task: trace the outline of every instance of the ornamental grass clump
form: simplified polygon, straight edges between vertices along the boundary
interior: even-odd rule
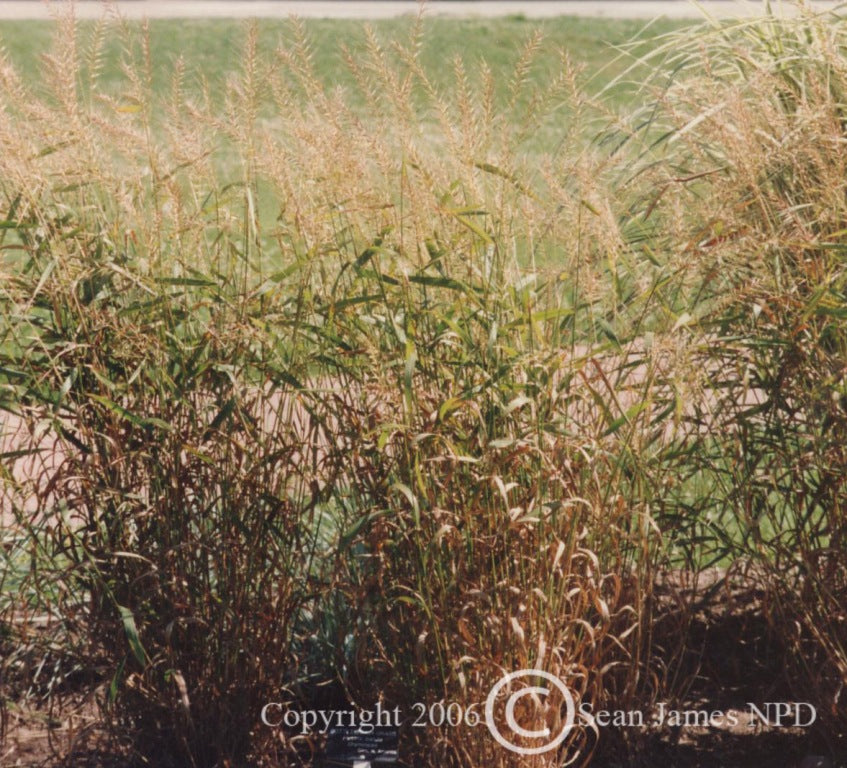
[[[469,705],[512,666],[534,667],[562,676],[585,703],[655,695],[646,627],[656,547],[638,452],[657,412],[615,395],[633,387],[620,363],[643,292],[620,264],[621,292],[610,299],[600,290],[608,270],[626,250],[602,190],[603,165],[587,153],[545,157],[531,140],[577,93],[575,72],[563,56],[560,76],[540,88],[529,77],[542,39],[531,36],[503,96],[484,64],[476,73],[456,59],[454,90],[438,90],[419,61],[422,21],[412,24],[408,45],[387,49],[371,31],[364,57],[348,57],[357,99],[322,85],[311,68],[308,39],[297,23],[277,52],[260,51],[255,26],[247,31],[241,67],[213,97],[177,61],[167,99],[155,91],[149,32],[101,23],[87,39],[69,15],[58,23],[42,86],[34,91],[3,61],[0,125],[3,261],[2,313],[3,512],[10,534],[5,551],[3,615],[18,650],[4,662],[6,696],[25,696],[32,668],[55,670],[46,696],[68,686],[95,688],[105,721],[133,755],[154,765],[211,766],[306,759],[318,742],[260,724],[259,712],[271,700],[298,707],[324,698],[332,681],[355,703],[387,696],[400,705],[452,696]],[[407,743],[424,760],[465,765],[511,759],[478,729],[434,729]],[[598,733],[584,717],[561,747],[537,764],[552,765],[592,749]],[[100,79],[104,38],[124,34],[123,81]],[[550,708],[525,713],[557,724],[563,712]],[[50,626],[49,639],[29,626],[35,613]]]
[[[654,670],[650,669],[648,621],[652,571],[657,550],[648,506],[641,497],[645,471],[627,445],[649,425],[648,418],[612,416],[602,399],[612,394],[595,375],[601,352],[573,355],[549,345],[567,311],[542,311],[543,287],[516,289],[498,261],[496,246],[490,250],[489,270],[436,261],[398,281],[380,269],[397,245],[384,240],[379,251],[351,267],[350,293],[364,297],[356,312],[335,315],[336,334],[350,343],[367,338],[378,347],[378,363],[368,370],[362,384],[379,406],[355,456],[359,467],[353,478],[361,516],[346,535],[360,542],[347,561],[350,599],[358,607],[352,647],[344,660],[344,678],[354,700],[365,704],[384,697],[390,705],[456,703],[480,716],[489,690],[507,672],[530,668],[548,672],[565,681],[584,706],[649,699]],[[410,731],[417,739],[415,760],[431,765],[510,764],[514,758],[484,728],[436,727]],[[561,748],[524,760],[538,766],[589,760],[599,735],[590,718],[579,716]],[[565,713],[560,702],[525,713],[532,723],[558,733]],[[486,241],[462,236],[466,248],[486,247]]]
[[[690,330],[694,358],[704,372],[703,395],[694,405],[693,419],[708,430],[691,454],[691,473],[706,491],[689,509],[705,524],[700,536],[724,557],[746,563],[766,597],[761,607],[786,653],[786,674],[797,695],[814,702],[833,739],[844,734],[843,686],[847,683],[847,641],[844,492],[845,379],[844,270],[845,200],[845,102],[847,74],[845,23],[838,16],[802,11],[796,19],[767,18],[730,25],[714,24],[671,40],[656,53],[665,77],[645,132],[651,144],[642,177],[652,179],[656,190],[644,208],[644,218],[679,221],[685,226],[676,242],[686,255],[698,305],[697,320]],[[694,541],[681,543],[690,551]]]
[[[31,631],[11,672],[24,676],[27,666],[51,669],[60,683],[74,674],[97,688],[104,715],[137,756],[159,765],[221,766],[275,751],[292,759],[289,746],[257,726],[257,708],[284,690],[294,701],[311,670],[305,640],[328,578],[322,553],[327,494],[340,470],[341,435],[329,435],[323,403],[310,401],[309,366],[321,345],[301,353],[296,330],[308,321],[305,277],[292,276],[275,334],[262,331],[270,302],[262,276],[250,170],[228,188],[217,182],[209,161],[215,142],[172,113],[160,118],[141,65],[127,71],[127,93],[118,98],[98,91],[97,77],[76,59],[77,33],[70,19],[57,29],[56,53],[47,63],[47,95],[29,94],[6,63],[3,69],[3,228],[6,278],[2,290],[4,461],[3,516],[8,529],[17,593],[4,593],[4,612],[16,627],[24,614],[46,615],[51,635]],[[86,90],[78,85],[83,74],[92,74]]]
[[[574,722],[557,748],[522,758],[521,766],[587,765],[598,748],[639,746],[643,731],[601,729],[588,713],[599,708],[640,709],[684,695],[693,610],[712,595],[659,592],[669,569],[693,581],[706,566],[742,564],[763,589],[762,610],[792,653],[786,671],[828,722],[844,726],[838,698],[845,679],[843,509],[844,356],[842,246],[844,232],[843,25],[806,15],[789,23],[770,18],[674,38],[657,50],[650,110],[585,137],[610,116],[583,96],[579,73],[563,53],[556,76],[540,85],[535,69],[544,39],[531,35],[505,83],[486,65],[452,60],[449,88],[423,66],[424,18],[411,21],[406,42],[388,45],[369,29],[362,50],[346,51],[346,85],[327,85],[317,74],[306,30],[295,21],[272,52],[248,26],[239,67],[213,88],[177,60],[167,94],[158,91],[149,30],[103,22],[84,35],[70,16],[59,21],[41,85],[28,87],[7,61],[0,63],[0,383],[3,537],[0,607],[3,697],[54,699],[70,690],[95,690],[105,722],[133,756],[154,765],[213,766],[308,762],[321,740],[260,722],[262,705],[372,709],[375,703],[463,714],[460,723],[405,724],[400,749],[415,765],[517,765],[478,719],[491,687],[510,671],[536,669],[566,683],[575,701]],[[566,725],[567,705],[520,696],[519,718],[530,731]],[[101,78],[105,40],[122,39],[123,78]]]

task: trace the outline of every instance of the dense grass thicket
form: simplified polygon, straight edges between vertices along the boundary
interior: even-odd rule
[[[644,710],[684,694],[688,618],[709,594],[679,591],[669,605],[656,591],[663,576],[719,567],[756,590],[794,692],[814,705],[834,745],[847,727],[842,691],[847,679],[847,522],[844,504],[847,368],[844,248],[847,231],[847,26],[838,18],[806,16],[703,26],[632,44],[608,72],[606,96],[539,32],[529,32],[507,68],[474,55],[433,63],[431,30],[418,18],[387,36],[364,28],[342,74],[329,80],[305,28],[293,21],[273,48],[252,26],[227,76],[205,87],[188,60],[176,59],[166,85],[151,30],[109,22],[80,31],[70,16],[56,22],[38,81],[0,60],[0,401],[2,433],[0,612],[0,694],[5,702],[50,701],[71,690],[92,690],[114,735],[143,765],[197,767],[308,764],[313,744],[258,720],[263,703],[285,700],[293,709],[443,701],[477,705],[505,672],[534,667],[560,677],[583,704]],[[558,749],[524,758],[501,748],[484,728],[404,729],[403,754],[420,766],[551,766],[587,764],[598,749],[636,749],[643,733],[602,731],[582,715]],[[554,730],[564,713],[522,697],[521,723]]]

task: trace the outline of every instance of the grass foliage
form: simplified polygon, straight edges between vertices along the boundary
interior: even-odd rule
[[[708,26],[658,39],[646,63],[639,42],[609,89],[641,85],[629,113],[587,97],[571,58],[559,52],[552,78],[536,76],[552,55],[541,34],[530,34],[505,83],[485,62],[451,61],[449,79],[426,62],[424,23],[410,22],[402,44],[366,29],[361,51],[348,55],[344,87],[329,87],[316,69],[308,35],[295,21],[278,48],[268,53],[255,26],[247,29],[238,67],[217,90],[188,87],[191,71],[179,60],[164,91],[147,31],[107,22],[82,35],[70,15],[59,20],[38,88],[0,61],[0,382],[3,538],[0,607],[3,698],[49,698],[81,684],[96,689],[105,718],[137,757],[151,764],[204,767],[306,759],[301,738],[259,725],[261,705],[282,699],[295,706],[482,700],[503,673],[527,667],[550,671],[594,707],[643,708],[681,692],[675,661],[686,648],[685,619],[697,594],[663,607],[654,587],[663,571],[739,563],[765,594],[762,608],[784,648],[790,681],[819,707],[836,738],[846,724],[839,697],[847,676],[844,486],[845,381],[845,30],[841,21],[805,16]],[[515,765],[484,729],[432,728],[403,736],[416,765]],[[587,764],[603,734],[582,716],[560,749],[521,761],[521,765]],[[526,704],[523,721],[555,726],[563,713]],[[121,76],[106,61],[121,39]]]

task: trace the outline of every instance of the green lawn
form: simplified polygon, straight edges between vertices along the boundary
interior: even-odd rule
[[[661,21],[648,25],[639,20],[613,20],[564,17],[538,21],[517,16],[500,19],[426,19],[423,41],[423,61],[437,85],[451,82],[453,58],[460,53],[472,71],[482,59],[490,66],[498,87],[505,88],[525,42],[535,29],[542,29],[547,43],[532,76],[541,80],[551,77],[558,67],[557,49],[565,49],[576,65],[583,69],[583,80],[589,92],[596,92],[631,62],[627,56],[615,61],[615,49],[640,36],[648,39],[688,23]],[[158,20],[150,23],[154,87],[167,88],[175,61],[182,55],[190,73],[202,73],[214,90],[223,76],[239,67],[246,22],[233,20],[187,21]],[[310,20],[302,22],[311,40],[316,68],[327,83],[344,86],[352,83],[339,51],[344,45],[354,54],[367,44],[364,23],[344,20]],[[50,46],[55,27],[51,22],[4,22],[0,38],[9,58],[31,83],[38,83],[40,58]],[[108,33],[102,72],[106,82],[120,83],[121,34]],[[259,25],[260,46],[268,50],[293,37],[288,21],[264,20]],[[406,18],[371,23],[382,43],[407,39],[413,20]],[[85,57],[95,24],[80,22],[83,41],[79,54]],[[128,22],[126,30],[137,31],[141,25]]]

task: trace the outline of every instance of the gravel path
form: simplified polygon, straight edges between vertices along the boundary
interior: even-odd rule
[[[763,14],[764,3],[741,0],[703,0],[697,5],[687,0],[532,0],[525,2],[510,0],[457,0],[449,2],[434,1],[427,3],[427,14],[456,17],[523,15],[532,19],[566,15],[617,18],[701,18],[704,10],[711,15],[721,17],[747,17]],[[418,3],[413,0],[299,0],[120,0],[111,4],[124,18],[286,18],[291,15],[307,18],[343,18],[370,19],[389,18],[417,12]],[[48,19],[63,3],[48,4],[42,0],[0,0],[0,20]],[[106,4],[93,0],[79,0],[76,4],[77,18],[98,18],[103,15]],[[837,3],[827,1],[810,3],[814,8],[825,9],[837,8]],[[794,7],[787,4],[782,10],[788,16],[794,11]],[[778,13],[781,6],[778,1],[773,4]]]

